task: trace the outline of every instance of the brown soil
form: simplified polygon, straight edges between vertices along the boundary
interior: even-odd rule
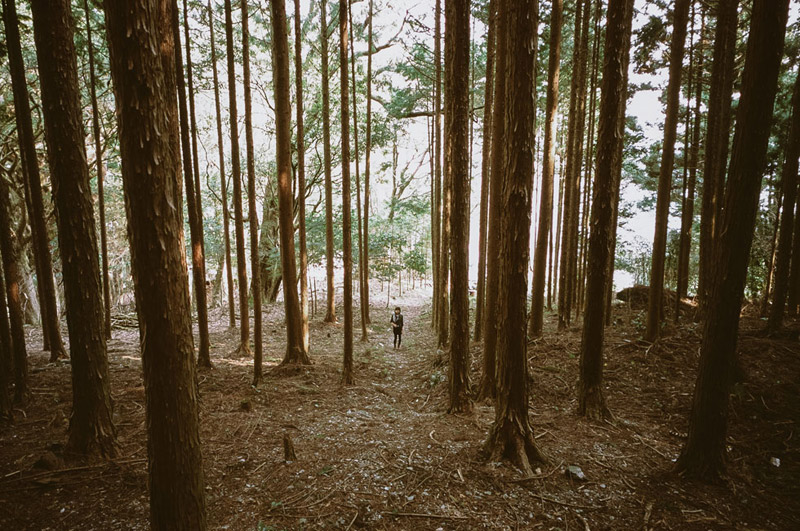
[[[491,404],[477,404],[473,416],[446,415],[446,367],[435,363],[447,357],[436,351],[425,300],[403,300],[406,327],[401,351],[392,350],[387,310],[373,308],[372,342],[356,344],[356,386],[340,386],[342,330],[339,325],[324,325],[318,313],[312,325],[312,366],[267,377],[258,390],[250,387],[252,360],[226,357],[236,347],[237,333],[227,329],[225,316],[215,314],[212,335],[214,369],[200,371],[201,423],[210,529],[242,530],[317,529],[800,529],[800,466],[798,462],[800,407],[800,345],[796,341],[764,338],[757,334],[761,321],[745,318],[739,346],[746,379],[735,387],[731,402],[729,475],[725,484],[709,485],[686,481],[669,472],[683,442],[698,359],[700,331],[693,323],[667,329],[664,339],[653,346],[639,341],[642,314],[621,307],[607,336],[606,393],[615,424],[588,423],[574,415],[580,329],[555,334],[553,317],[548,319],[548,334],[530,347],[532,421],[538,443],[549,459],[535,478],[525,480],[510,464],[483,462],[478,455],[494,415]],[[120,456],[111,462],[64,461],[60,450],[65,438],[71,403],[69,365],[48,363],[45,352],[31,353],[30,401],[16,412],[16,423],[0,428],[0,529],[148,529],[148,510],[144,400],[136,329],[116,328],[108,349]],[[268,308],[265,318],[265,365],[268,372],[282,358],[284,341],[281,306]],[[298,460],[284,462],[284,435],[290,436]],[[473,345],[473,382],[479,381],[480,345]],[[567,465],[579,466],[587,477],[583,482],[565,474]],[[30,344],[41,345],[40,337],[30,330]]]

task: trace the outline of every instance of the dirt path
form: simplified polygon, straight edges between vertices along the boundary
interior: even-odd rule
[[[608,336],[607,388],[610,407],[619,418],[615,425],[588,423],[574,416],[579,329],[558,335],[552,331],[530,348],[532,419],[540,446],[551,461],[541,467],[541,478],[524,481],[508,463],[486,463],[477,457],[494,415],[491,404],[477,404],[473,416],[446,415],[446,366],[435,366],[438,354],[424,299],[413,294],[399,302],[406,317],[402,349],[392,349],[388,309],[373,307],[370,343],[355,342],[355,387],[341,388],[342,326],[312,322],[312,366],[279,376],[268,374],[258,390],[250,387],[252,360],[225,357],[236,347],[237,335],[217,313],[212,327],[212,370],[200,372],[201,424],[210,529],[242,530],[329,529],[641,529],[644,524],[657,529],[792,529],[800,517],[797,424],[800,420],[800,349],[796,341],[771,341],[743,333],[741,348],[749,379],[738,387],[732,404],[731,479],[723,487],[686,483],[667,473],[681,446],[697,362],[698,331],[689,327],[675,330],[653,349],[637,341],[636,314],[628,312]],[[116,329],[108,350],[121,455],[112,463],[63,463],[58,445],[64,441],[71,400],[68,364],[48,365],[46,353],[32,354],[31,399],[13,426],[0,428],[0,529],[146,529],[148,512],[143,388],[136,330]],[[265,371],[280,363],[285,345],[281,306],[273,306],[265,314]],[[284,462],[283,435],[291,437],[298,459]],[[564,475],[567,464],[582,467],[586,482]],[[51,448],[54,470],[33,467]],[[473,379],[477,382],[481,346],[473,345]],[[781,458],[781,467],[770,465],[770,457]]]

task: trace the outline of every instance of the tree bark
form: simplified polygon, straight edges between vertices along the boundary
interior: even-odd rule
[[[3,271],[5,275],[5,295],[8,305],[11,344],[13,349],[11,355],[14,371],[14,403],[21,403],[25,401],[27,393],[27,387],[28,367],[23,314],[20,295],[21,285],[21,277],[18,259],[18,252],[16,238],[11,230],[10,217],[10,200],[8,186],[5,179],[0,179],[0,254],[2,254]]]
[[[61,336],[48,234],[44,210],[41,182],[26,81],[24,61],[22,54],[15,0],[3,0],[3,15],[11,81],[15,111],[15,117],[24,177],[30,198],[30,218],[34,253],[39,266],[38,277],[40,288],[40,302],[42,306],[43,324],[48,339],[45,343],[50,347],[50,362],[66,356]]]
[[[600,108],[596,171],[592,201],[590,225],[592,229],[589,241],[586,298],[587,302],[582,333],[578,390],[578,414],[596,420],[606,420],[612,418],[603,394],[603,360],[606,301],[606,291],[610,269],[609,264],[614,232],[615,188],[617,184],[614,170],[619,161],[614,159],[621,156],[620,146],[624,138],[624,124],[618,117],[625,112],[627,93],[624,70],[628,62],[633,12],[633,0],[611,0],[608,8]]]
[[[13,420],[11,396],[10,393],[12,378],[13,367],[11,333],[7,303],[6,302],[6,286],[1,257],[2,253],[1,244],[0,247],[0,422],[5,422]],[[0,212],[0,221],[4,215]],[[4,208],[1,204],[0,208]]]
[[[352,95],[353,133],[355,157],[356,195],[357,226],[359,267],[358,271],[361,326],[362,342],[368,342],[368,334],[365,310],[366,310],[364,297],[365,291],[365,276],[366,272],[363,267],[364,247],[362,220],[361,185],[359,162],[359,148],[357,98],[356,86],[357,82],[356,73],[356,62],[354,48],[352,9],[348,4],[349,33],[350,65],[352,78],[351,91]]]
[[[792,96],[792,114],[790,130],[785,147],[785,157],[782,171],[783,211],[781,219],[774,287],[773,302],[768,321],[768,331],[777,332],[782,326],[786,303],[786,296],[788,289],[789,281],[792,234],[794,223],[794,211],[798,182],[798,162],[800,158],[800,70],[798,70]]]
[[[490,179],[492,102],[494,83],[495,44],[496,38],[495,32],[497,0],[489,0],[489,19],[487,41],[486,73],[484,95],[483,133],[482,148],[480,205],[479,222],[479,256],[474,335],[472,339],[476,342],[481,341],[485,323],[484,311],[486,304],[486,287],[487,239]]]
[[[344,285],[344,347],[342,381],[343,385],[354,385],[353,366],[353,332],[352,265],[351,205],[349,126],[349,82],[347,69],[348,59],[348,20],[346,14],[348,10],[348,0],[339,0],[339,31],[340,97],[342,158],[342,199],[343,221]]]
[[[105,167],[103,163],[103,147],[100,130],[100,120],[96,89],[97,80],[96,75],[94,51],[92,37],[92,30],[90,20],[90,11],[88,0],[84,0],[83,5],[85,13],[89,69],[90,74],[89,85],[92,110],[92,126],[97,176],[97,185],[99,220],[99,224],[101,244],[101,259],[102,281],[104,316],[104,332],[106,339],[111,339],[111,307],[108,263],[107,232],[105,218],[105,197],[104,193]]]
[[[207,10],[211,44],[211,66],[214,77],[214,104],[217,126],[217,154],[219,158],[219,170],[220,192],[222,199],[222,223],[223,239],[225,247],[225,272],[228,288],[228,328],[236,327],[236,311],[234,307],[233,292],[233,272],[231,264],[230,218],[228,212],[228,192],[226,184],[227,179],[225,173],[225,147],[222,132],[222,111],[219,99],[219,76],[217,72],[217,48],[214,36],[214,13],[211,9],[211,1],[209,0]],[[219,271],[217,275],[222,275],[223,271]]]
[[[190,139],[189,116],[186,103],[187,98],[184,78],[182,53],[180,43],[180,30],[177,3],[176,1],[172,10],[172,26],[175,56],[176,78],[177,82],[181,148],[183,157],[183,171],[190,233],[192,256],[192,273],[196,303],[200,344],[198,354],[198,364],[205,367],[211,367],[209,345],[207,300],[205,285],[205,263],[201,238],[202,230],[202,216],[197,204],[196,186],[194,180],[192,152]]]
[[[180,162],[178,156],[178,128],[173,41],[170,29],[172,3],[168,0],[145,0],[135,4],[114,0],[107,0],[104,4],[112,76],[118,108],[119,130],[123,185],[127,215],[137,310],[139,321],[146,403],[150,505],[150,522],[153,529],[206,529],[206,521],[202,461],[199,436],[196,374],[193,346],[187,272],[183,264],[180,206]]]
[[[692,71],[696,71],[695,79],[693,80],[695,93],[694,121],[691,125],[691,145],[689,149],[688,170],[689,176],[685,195],[683,199],[680,239],[680,250],[676,308],[676,322],[679,318],[681,310],[681,300],[688,296],[692,225],[694,221],[694,208],[697,172],[700,161],[700,133],[702,122],[701,106],[703,91],[705,15],[704,9],[701,15],[701,24],[696,53],[697,61],[690,61],[690,80]],[[687,108],[691,105],[691,93],[687,102]],[[692,26],[694,26],[694,6],[693,4]],[[687,110],[687,127],[689,122]]]
[[[306,231],[306,194],[305,159],[305,146],[303,114],[303,92],[302,43],[300,1],[294,0],[295,20],[295,71],[297,142],[298,210],[300,257],[300,307],[302,334],[302,350],[307,354],[309,350],[309,319],[308,308],[309,304],[308,271],[308,257]]]
[[[740,97],[720,237],[715,264],[719,272],[714,278],[708,305],[701,350],[700,366],[689,421],[688,438],[676,464],[676,468],[682,475],[716,480],[724,471],[725,465],[729,394],[733,380],[739,319],[763,173],[765,169],[766,155],[788,15],[789,0],[754,0]]]
[[[53,186],[63,273],[70,345],[73,400],[67,450],[81,455],[94,454],[111,457],[115,454],[115,430],[112,420],[112,402],[110,392],[104,323],[104,316],[99,262],[88,167],[86,159],[76,55],[73,40],[71,5],[69,0],[37,0],[31,3],[39,73],[48,159]]]
[[[238,119],[236,91],[235,62],[233,47],[233,28],[231,0],[225,0],[225,19],[228,81],[231,145],[231,157],[233,188],[234,217],[239,298],[240,324],[240,344],[236,351],[242,356],[249,357],[251,353],[249,344],[250,336],[248,293],[242,200],[241,169],[239,146]]]
[[[445,161],[447,180],[451,182],[450,207],[453,236],[450,240],[451,304],[449,323],[451,334],[450,345],[449,412],[454,413],[468,412],[472,410],[469,385],[470,355],[468,268],[469,263],[470,179],[469,150],[469,111],[470,13],[468,0],[445,0],[445,68],[446,134]]]
[[[323,137],[325,176],[325,208],[326,230],[326,270],[327,292],[325,323],[336,323],[334,271],[334,246],[333,223],[333,198],[330,128],[330,99],[328,55],[329,36],[327,18],[327,0],[321,0],[320,14],[321,18],[321,36],[322,101]]]
[[[647,341],[654,342],[660,334],[660,328],[663,312],[662,303],[664,284],[664,274],[668,224],[674,162],[674,153],[679,115],[681,82],[690,0],[676,0],[673,12],[673,29],[670,48],[670,71],[667,89],[667,103],[658,186],[656,210],[655,231],[653,243],[648,303],[647,326],[644,337]]]
[[[287,338],[287,348],[282,364],[296,363],[311,364],[303,347],[303,330],[297,286],[293,220],[294,216],[292,186],[291,155],[291,118],[288,32],[286,19],[285,0],[276,0],[271,3],[271,12],[273,31],[273,55],[274,61],[273,80],[275,99],[276,129],[277,137],[278,197],[281,261]]]
[[[548,83],[546,97],[546,110],[543,155],[541,195],[537,241],[534,253],[533,280],[530,326],[528,332],[531,337],[541,337],[543,328],[544,293],[548,243],[552,224],[554,172],[555,166],[555,130],[557,113],[560,72],[561,39],[563,8],[563,0],[554,0],[551,11],[548,74]]]
[[[719,0],[716,9],[716,25],[709,96],[705,145],[705,159],[703,177],[703,196],[701,206],[700,242],[699,251],[699,284],[700,314],[705,315],[714,273],[718,269],[714,254],[715,243],[719,228],[728,159],[728,146],[730,137],[731,115],[731,103],[735,76],[734,72],[739,0]]]
[[[250,44],[248,0],[241,0],[242,32],[243,78],[246,148],[246,161],[248,196],[248,210],[250,246],[251,288],[253,303],[254,327],[253,325],[254,359],[253,386],[258,386],[263,376],[262,297],[260,269],[258,228],[259,230],[256,200],[255,154],[253,135],[250,60]],[[286,45],[285,6],[281,0],[283,11],[283,35],[273,31],[273,41],[275,56],[275,67],[280,68],[277,52],[282,45]],[[285,283],[284,288],[296,289],[294,284]],[[278,22],[273,14],[273,26],[277,28]],[[290,327],[289,315],[287,311],[287,331]],[[281,7],[273,7],[273,13]],[[276,105],[279,96],[276,89]],[[292,257],[294,257],[294,250],[292,245]],[[282,176],[279,169],[279,181]],[[278,121],[276,118],[276,130]]]
[[[558,330],[565,330],[571,322],[571,292],[572,281],[571,274],[573,270],[571,264],[575,261],[575,257],[572,246],[573,241],[571,229],[577,217],[577,190],[578,184],[575,180],[580,174],[574,170],[575,162],[580,166],[580,158],[576,158],[575,144],[582,141],[577,134],[577,124],[580,120],[578,107],[582,85],[580,77],[581,61],[580,51],[584,27],[583,18],[580,14],[586,9],[581,9],[581,1],[577,0],[575,8],[575,22],[570,95],[566,149],[566,163],[564,173],[564,196],[563,203],[564,211],[561,230],[561,241],[558,292]]]
[[[496,352],[497,344],[498,292],[500,241],[503,177],[505,173],[502,142],[497,141],[504,136],[504,115],[506,111],[507,56],[505,52],[501,53],[507,44],[508,35],[500,27],[501,9],[507,10],[508,6],[502,5],[506,0],[497,0],[496,25],[497,37],[495,45],[495,73],[492,130],[488,224],[486,285],[486,299],[483,347],[483,369],[476,400],[492,399],[496,397]]]
[[[231,254],[229,220],[225,165],[224,146],[219,89],[219,83],[217,67],[216,48],[214,33],[214,18],[210,0],[207,6],[209,22],[214,92],[219,164],[219,172],[221,191],[223,226],[224,235],[225,271],[227,283],[229,326],[231,328],[235,327],[235,311]],[[222,274],[222,270],[218,274]]]
[[[440,164],[441,172],[441,224],[439,258],[439,278],[440,288],[438,309],[439,313],[438,348],[446,349],[450,339],[449,318],[449,293],[452,289],[449,276],[450,272],[450,257],[451,217],[452,175],[445,159],[443,168]],[[441,14],[441,0],[436,0],[436,10],[437,24],[440,24]],[[441,60],[437,54],[436,60],[437,78],[441,80]],[[445,111],[444,120],[444,130],[448,131],[448,121],[452,117]],[[446,109],[451,103],[447,99],[447,92],[444,96],[444,105]],[[446,158],[447,143],[450,139],[445,139],[444,149]],[[437,150],[442,149],[437,141]],[[437,107],[437,115],[441,107]],[[437,91],[440,85],[437,81]],[[448,81],[445,74],[445,83]],[[436,156],[440,156],[438,150]]]
[[[372,78],[373,74],[372,57],[374,47],[373,40],[373,0],[369,0],[368,23],[368,42],[366,92],[366,121],[365,146],[364,193],[363,222],[363,244],[362,259],[363,283],[362,310],[364,319],[367,324],[371,323],[369,309],[369,280],[370,276],[369,261],[369,232],[370,198],[371,159],[372,143]]]
[[[500,0],[497,28],[499,38],[497,47],[498,79],[507,78],[499,98],[506,101],[504,107],[514,112],[503,113],[504,129],[493,136],[494,144],[506,144],[503,172],[493,171],[493,177],[503,178],[499,282],[497,310],[497,400],[495,406],[495,419],[484,448],[492,459],[508,458],[528,476],[533,474],[532,462],[545,461],[536,444],[529,418],[526,318],[527,278],[532,202],[533,146],[534,78],[533,66],[536,50],[533,45],[536,15],[535,0]]]
[[[794,230],[792,248],[792,253],[789,277],[789,283],[787,297],[787,315],[794,318],[797,314],[798,302],[798,297],[800,294],[800,201],[796,201],[796,209],[794,219]]]

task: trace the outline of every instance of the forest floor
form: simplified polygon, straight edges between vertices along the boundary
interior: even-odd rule
[[[474,415],[447,415],[447,372],[429,325],[429,305],[420,293],[395,302],[403,307],[406,326],[401,350],[392,349],[388,309],[372,307],[371,342],[357,342],[361,332],[356,325],[355,386],[341,387],[342,327],[323,324],[319,312],[311,325],[313,365],[289,373],[269,374],[282,358],[285,340],[281,304],[265,309],[265,381],[256,389],[251,386],[252,360],[229,357],[237,342],[237,331],[228,329],[225,316],[215,311],[211,332],[213,369],[199,371],[200,410],[209,528],[239,530],[322,529],[541,529],[545,530],[650,529],[800,529],[800,398],[800,343],[793,339],[765,339],[758,332],[764,324],[756,318],[743,318],[739,349],[746,376],[732,394],[729,439],[729,475],[723,484],[710,485],[683,480],[670,471],[683,443],[697,367],[701,330],[693,323],[667,327],[663,339],[653,346],[641,341],[641,312],[618,307],[606,340],[606,395],[615,423],[588,422],[575,415],[580,327],[556,334],[554,316],[548,316],[546,337],[530,344],[531,414],[537,442],[548,458],[535,479],[526,479],[508,463],[485,462],[479,454],[495,413],[490,403],[476,403]],[[148,529],[148,504],[144,399],[137,329],[116,327],[109,348],[111,381],[119,443],[119,457],[109,462],[64,462],[61,456],[71,405],[69,363],[49,364],[37,331],[29,329],[31,397],[12,425],[0,427],[0,529]],[[298,459],[284,462],[283,435],[292,439]],[[481,347],[472,345],[473,384],[479,379]],[[585,480],[566,474],[569,465],[581,467]]]

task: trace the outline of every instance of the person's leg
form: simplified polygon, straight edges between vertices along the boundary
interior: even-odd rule
[[[402,329],[397,335],[397,348],[400,348],[402,339]]]

